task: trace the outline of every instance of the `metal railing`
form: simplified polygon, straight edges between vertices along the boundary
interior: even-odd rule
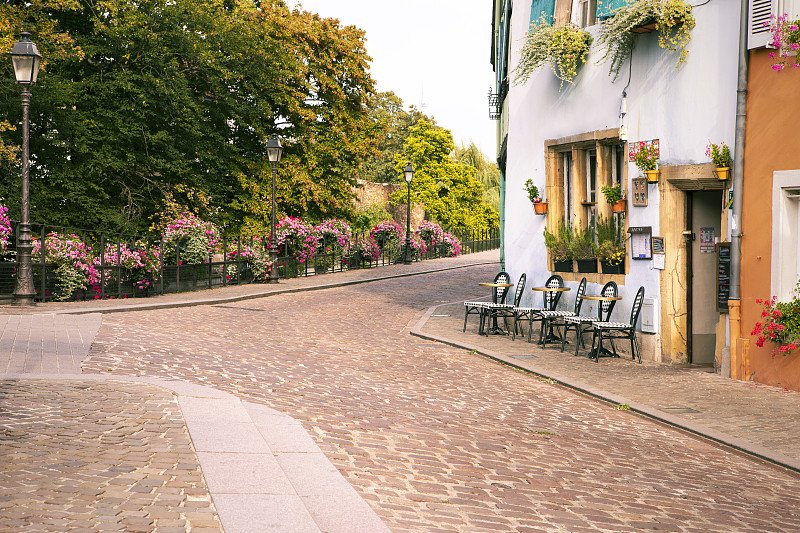
[[[266,246],[268,240],[250,237],[231,239],[223,236],[221,247],[202,263],[188,264],[181,259],[182,249],[181,242],[165,243],[161,238],[150,235],[122,234],[91,230],[39,224],[32,224],[31,231],[40,248],[32,264],[37,302],[57,299],[81,300],[144,297],[162,294],[214,288],[237,284],[258,282],[248,259],[242,257],[243,248],[253,249]],[[280,279],[325,274],[363,268],[371,268],[403,262],[405,251],[403,244],[381,247],[377,257],[366,257],[359,251],[343,249],[323,239],[317,253],[306,261],[301,261],[286,245],[280,247],[276,265]],[[78,288],[68,295],[64,295],[57,273],[60,264],[46,261],[54,250],[51,233],[74,236],[90,254],[96,274],[96,282],[90,286]],[[450,232],[460,241],[460,255],[500,248],[500,237],[498,229],[457,229]],[[0,298],[7,299],[13,297],[17,264],[15,249],[18,221],[12,221],[13,232],[8,252],[0,260]],[[139,253],[155,253],[159,258],[156,269],[129,269],[119,258],[132,251]],[[414,254],[414,261],[445,257],[451,249],[446,244],[429,245]]]

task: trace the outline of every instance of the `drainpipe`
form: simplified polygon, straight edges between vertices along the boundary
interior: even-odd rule
[[[731,248],[731,262],[729,308],[731,363],[731,378],[738,379],[746,378],[748,362],[745,356],[749,342],[741,338],[740,304],[741,249],[742,227],[742,204],[745,136],[748,70],[748,51],[747,47],[748,27],[748,0],[742,0],[740,10],[739,56],[738,68],[733,179],[733,202]],[[744,341],[740,351],[739,346],[740,339]]]
[[[505,202],[506,182],[505,171],[501,172],[500,195],[500,267],[501,271],[505,271]]]

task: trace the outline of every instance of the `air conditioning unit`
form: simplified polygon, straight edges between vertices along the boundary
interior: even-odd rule
[[[647,333],[658,333],[658,313],[657,300],[654,298],[644,298],[641,313],[641,331]]]

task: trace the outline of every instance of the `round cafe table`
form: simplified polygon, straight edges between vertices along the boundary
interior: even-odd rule
[[[598,301],[602,302],[607,301],[618,301],[622,300],[622,297],[616,296],[601,296],[583,295],[581,298],[585,300]],[[607,355],[611,356],[615,355],[611,351],[603,347],[599,346],[595,349]],[[594,356],[597,361],[599,353]],[[598,314],[600,313],[600,309],[598,309]],[[579,335],[581,330],[578,330]],[[576,348],[576,354],[577,352],[577,346]]]
[[[540,340],[539,344],[545,346],[549,342],[560,341],[560,338],[553,334],[551,326],[545,335],[540,335]],[[572,289],[568,287],[532,287],[531,290],[535,291],[553,293],[562,292],[566,292]],[[529,328],[531,327],[533,320],[531,315],[531,319],[529,321]]]

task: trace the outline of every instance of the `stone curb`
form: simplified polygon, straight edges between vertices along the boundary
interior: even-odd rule
[[[542,368],[532,362],[528,362],[522,367],[513,357],[469,343],[423,332],[422,329],[438,308],[462,302],[451,302],[436,305],[428,309],[423,316],[411,329],[410,334],[415,337],[438,342],[454,347],[468,350],[519,370],[551,380],[565,387],[615,405],[627,405],[629,410],[660,422],[685,431],[770,463],[800,473],[800,460],[787,456],[746,440],[738,438],[672,414],[666,413],[640,402],[632,402],[622,396],[605,391],[582,382],[575,381],[571,378]]]
[[[323,283],[311,286],[272,290],[263,290],[254,293],[229,297],[223,297],[167,302],[135,303],[115,306],[89,307],[76,309],[40,310],[34,307],[29,314],[85,314],[98,313],[105,314],[123,312],[177,308],[204,305],[213,305],[238,302],[246,300],[302,292],[342,287],[366,283],[433,273],[485,265],[498,264],[498,261],[482,261],[469,264],[382,276],[371,278],[332,283]],[[132,299],[118,301],[132,302]],[[334,272],[325,276],[335,276]]]
[[[148,383],[175,393],[218,516],[226,533],[284,532],[289,533],[388,533],[389,529],[322,452],[296,419],[265,406],[242,401],[231,394],[208,387],[180,381],[136,376],[121,376],[90,374],[2,374],[0,380],[86,380]]]

